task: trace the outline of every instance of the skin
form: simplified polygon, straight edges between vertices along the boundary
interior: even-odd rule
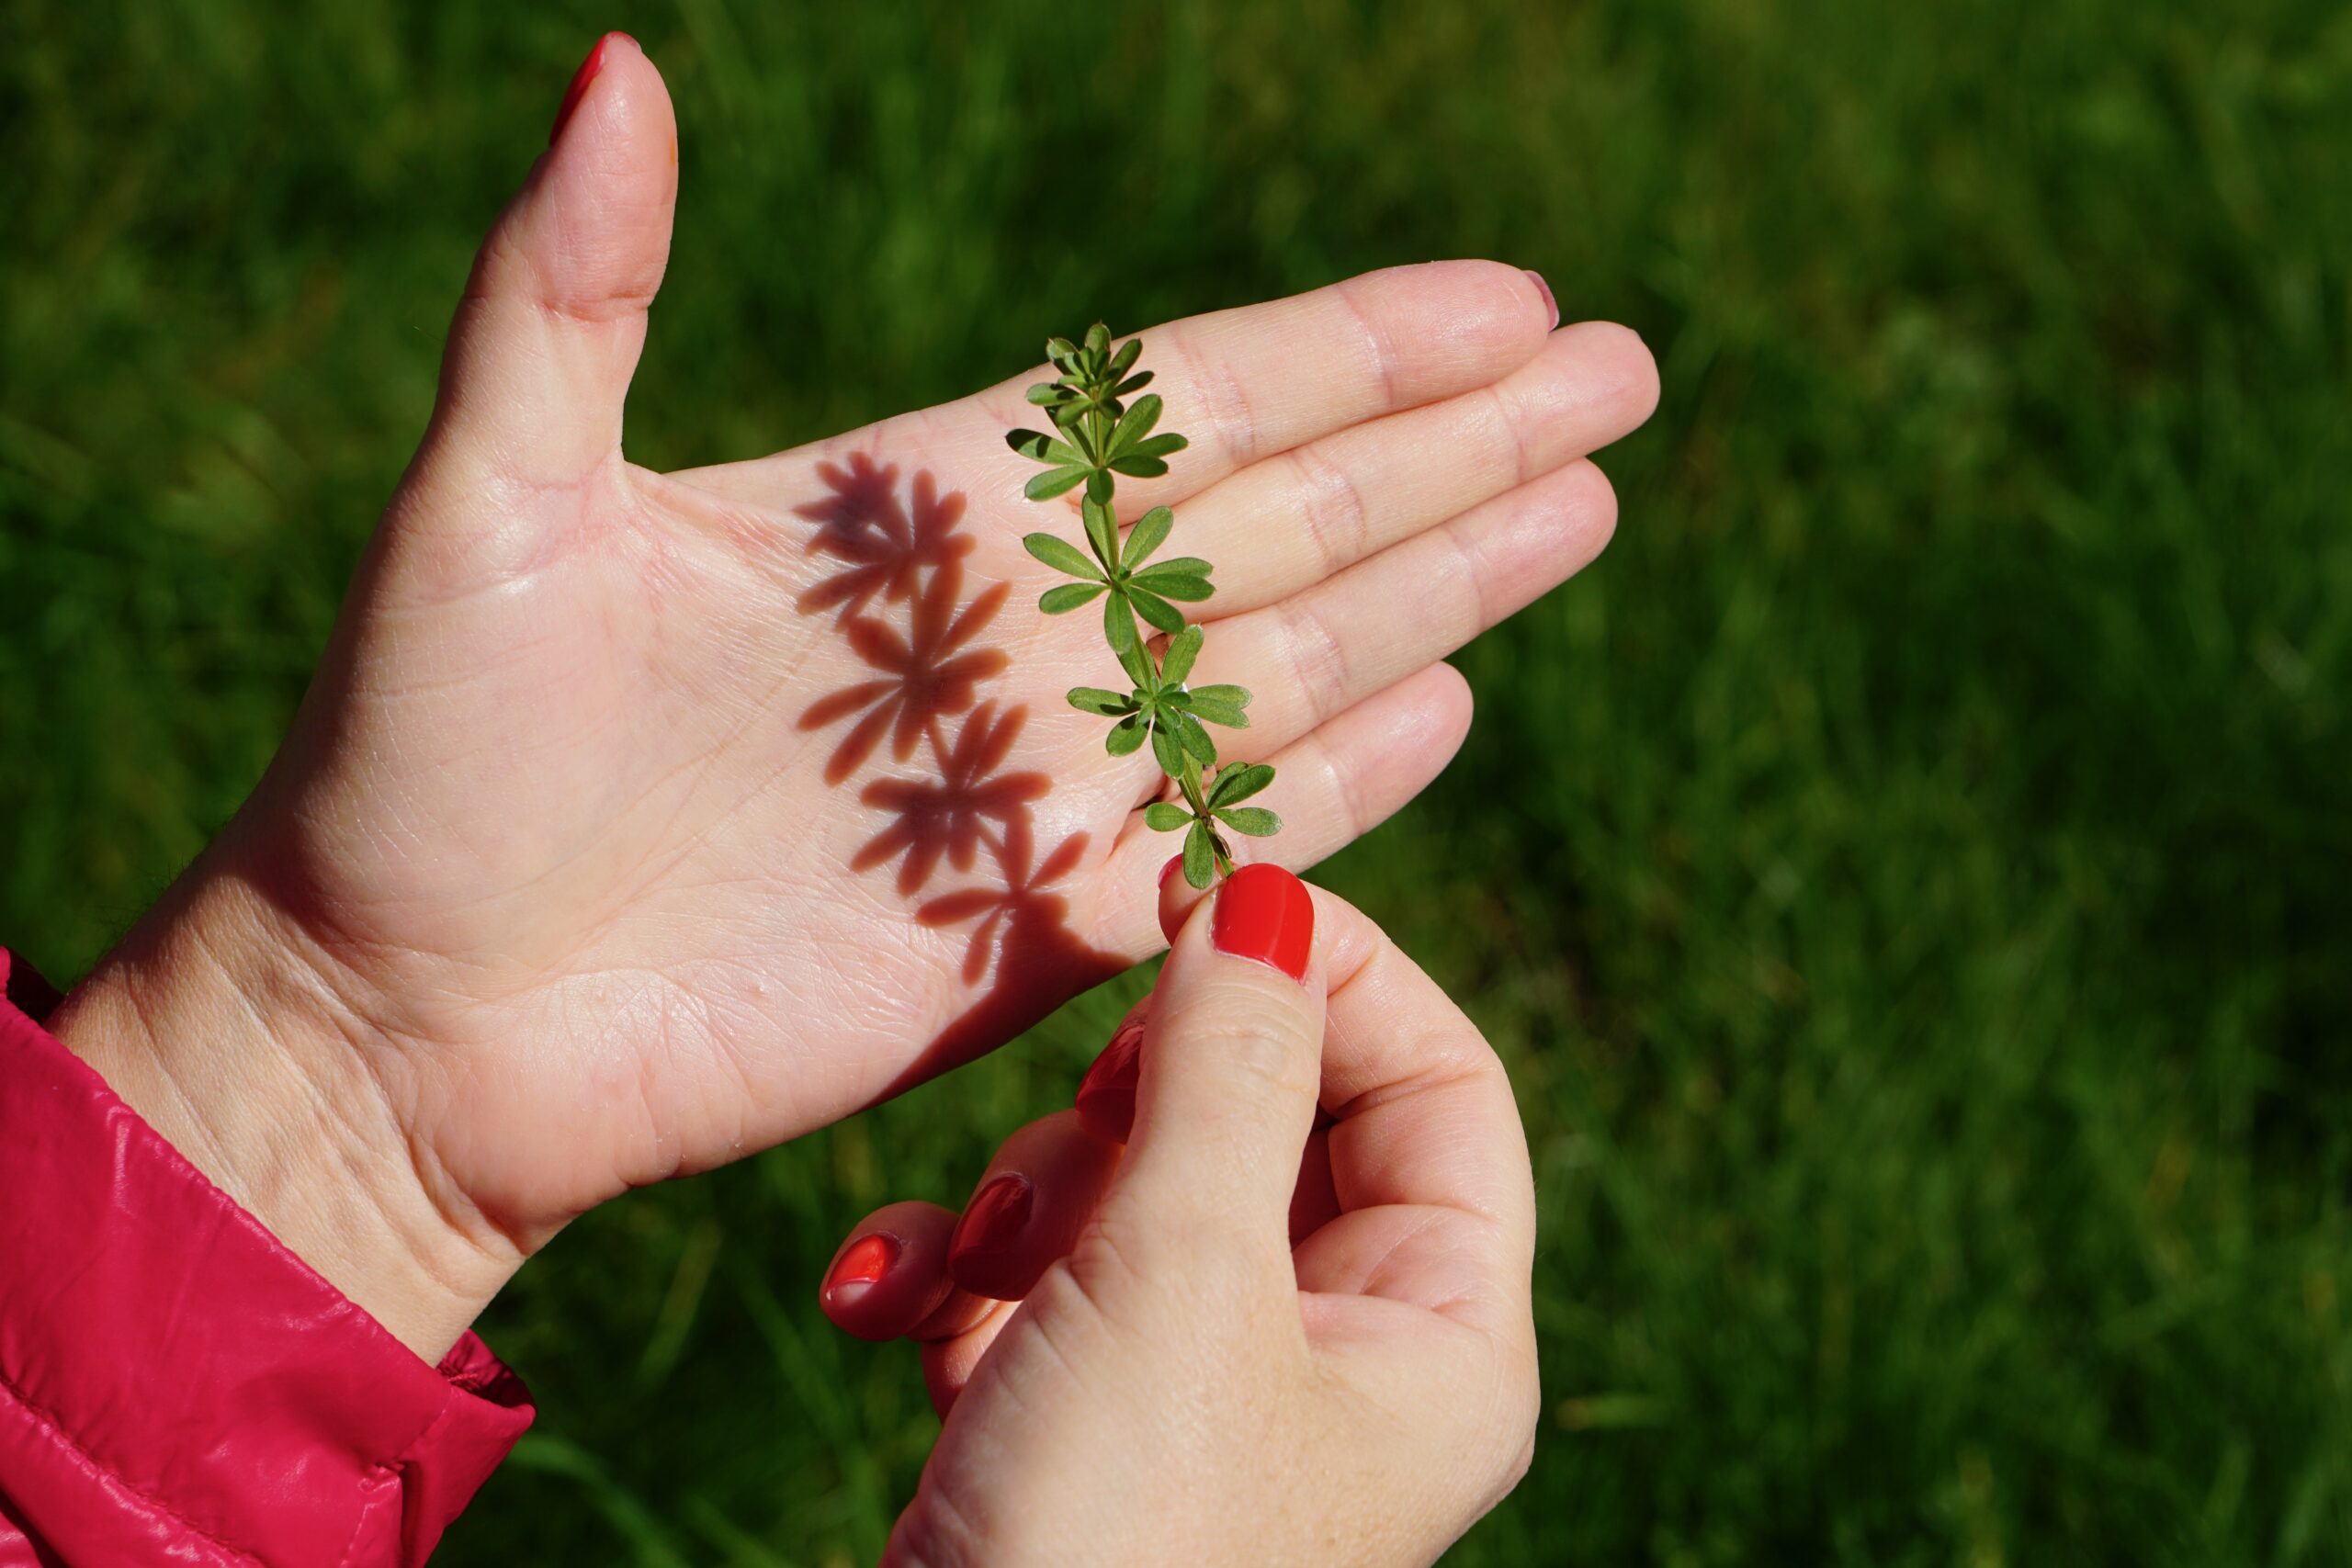
[[[916,1339],[944,1424],[916,1496],[894,1529],[886,1564],[1430,1562],[1517,1483],[1529,1462],[1539,1402],[1530,1287],[1534,1204],[1525,1142],[1502,1066],[1464,1014],[1363,916],[1331,896],[1316,893],[1317,943],[1303,983],[1265,964],[1219,953],[1180,878],[1166,901],[1175,948],[1149,1003],[1131,1141],[1119,1150],[1062,1111],[1013,1134],[982,1180],[1019,1171],[1036,1188],[1027,1224],[1007,1246],[1027,1280],[1012,1302],[976,1294],[945,1241],[956,1217],[928,1204],[895,1203],[860,1223],[842,1249],[878,1231],[903,1244],[882,1280],[825,1292],[828,1315],[860,1337]]]
[[[240,815],[56,1014],[56,1032],[216,1182],[415,1351],[439,1357],[523,1261],[573,1216],[634,1186],[709,1168],[823,1125],[985,1049],[1159,944],[1152,881],[1170,845],[1138,817],[1159,781],[1148,757],[1106,757],[1099,723],[1063,705],[1064,689],[1106,677],[1099,621],[1035,615],[1035,596],[1057,579],[1017,544],[1040,525],[1076,534],[1075,506],[1023,502],[1029,466],[1002,445],[1036,369],[967,399],[774,456],[664,476],[624,458],[621,411],[666,260],[676,184],[675,123],[658,72],[619,37],[483,247],[453,325],[433,422],[370,546],[288,741]],[[1458,261],[1371,274],[1297,299],[1192,319],[1142,333],[1172,428],[1193,438],[1167,479],[1121,485],[1123,515],[1177,502],[1176,546],[1217,563],[1203,682],[1240,680],[1258,693],[1245,753],[1282,770],[1265,798],[1289,823],[1266,852],[1305,866],[1386,818],[1437,773],[1467,731],[1469,694],[1442,657],[1592,559],[1614,525],[1610,489],[1585,455],[1636,426],[1656,400],[1655,368],[1633,334],[1598,322],[1556,329],[1546,294],[1515,266]],[[989,699],[1027,715],[1001,766],[1045,781],[1026,807],[1038,855],[1062,853],[1047,911],[989,951],[918,912],[957,876],[909,894],[888,867],[853,868],[888,818],[862,792],[909,767],[889,747],[837,778],[842,725],[806,727],[812,706],[874,676],[832,612],[802,604],[840,565],[810,552],[808,507],[858,457],[965,498],[965,598],[1002,584],[1006,607],[971,643],[990,656]]]

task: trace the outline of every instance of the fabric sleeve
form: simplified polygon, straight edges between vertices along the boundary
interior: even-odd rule
[[[359,1568],[419,1563],[533,1419],[526,1390],[470,1332],[435,1367],[425,1363],[300,1259],[187,1161],[40,1024],[56,995],[2,948],[0,954],[0,1568],[39,1563]]]

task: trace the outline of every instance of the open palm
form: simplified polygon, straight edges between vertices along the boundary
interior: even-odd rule
[[[1023,377],[965,400],[759,460],[660,476],[623,459],[620,411],[668,249],[675,130],[659,74],[635,46],[616,39],[580,105],[486,244],[454,328],[435,422],[373,544],[293,734],[254,799],[194,874],[254,889],[318,961],[438,1199],[529,1248],[572,1215],[628,1186],[718,1163],[818,1126],[999,1043],[1072,994],[1158,948],[1154,878],[1176,845],[1139,820],[1160,779],[1148,756],[1107,756],[1101,723],[1065,705],[1068,687],[1119,683],[1093,616],[1041,616],[1035,601],[1055,580],[1018,543],[1038,526],[1075,534],[1075,505],[1026,503],[1003,431],[1024,422]],[[1286,831],[1261,852],[1303,866],[1343,845],[1411,797],[1448,760],[1468,728],[1469,694],[1442,657],[1589,561],[1612,527],[1611,491],[1584,455],[1637,425],[1655,400],[1654,371],[1637,339],[1602,323],[1558,329],[1544,288],[1515,267],[1460,261],[1374,273],[1299,298],[1143,332],[1144,361],[1191,448],[1165,479],[1123,486],[1122,505],[1178,504],[1176,549],[1216,562],[1200,682],[1241,681],[1257,693],[1249,729],[1217,732],[1226,753],[1274,762]]]

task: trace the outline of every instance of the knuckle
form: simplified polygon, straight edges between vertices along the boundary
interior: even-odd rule
[[[1231,365],[1221,357],[1204,349],[1190,332],[1170,332],[1167,337],[1180,365],[1206,406],[1207,421],[1228,467],[1239,468],[1254,458],[1259,445],[1256,412]]]
[[[1312,447],[1300,447],[1287,455],[1296,478],[1305,530],[1316,549],[1322,572],[1328,575],[1360,557],[1367,540],[1369,523],[1363,498],[1343,466]]]
[[[1498,465],[1509,472],[1511,485],[1522,483],[1538,469],[1538,458],[1532,446],[1532,432],[1540,430],[1545,422],[1543,410],[1515,405],[1513,398],[1500,384],[1487,388],[1485,401],[1491,434],[1490,439]]]
[[[1350,683],[1346,649],[1311,597],[1300,596],[1283,606],[1282,639],[1297,685],[1305,695],[1310,715],[1318,725],[1344,709]]]
[[[1336,296],[1362,340],[1366,365],[1381,387],[1383,407],[1397,407],[1398,398],[1396,355],[1382,320],[1382,313],[1365,300],[1362,280],[1350,280],[1339,286]]]

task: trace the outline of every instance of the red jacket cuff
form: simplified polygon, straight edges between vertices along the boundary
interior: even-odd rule
[[[531,1421],[526,1390],[470,1333],[435,1368],[424,1363],[199,1173],[38,1022],[55,996],[3,949],[0,955],[0,1563],[322,1564],[333,1568],[418,1563]]]

